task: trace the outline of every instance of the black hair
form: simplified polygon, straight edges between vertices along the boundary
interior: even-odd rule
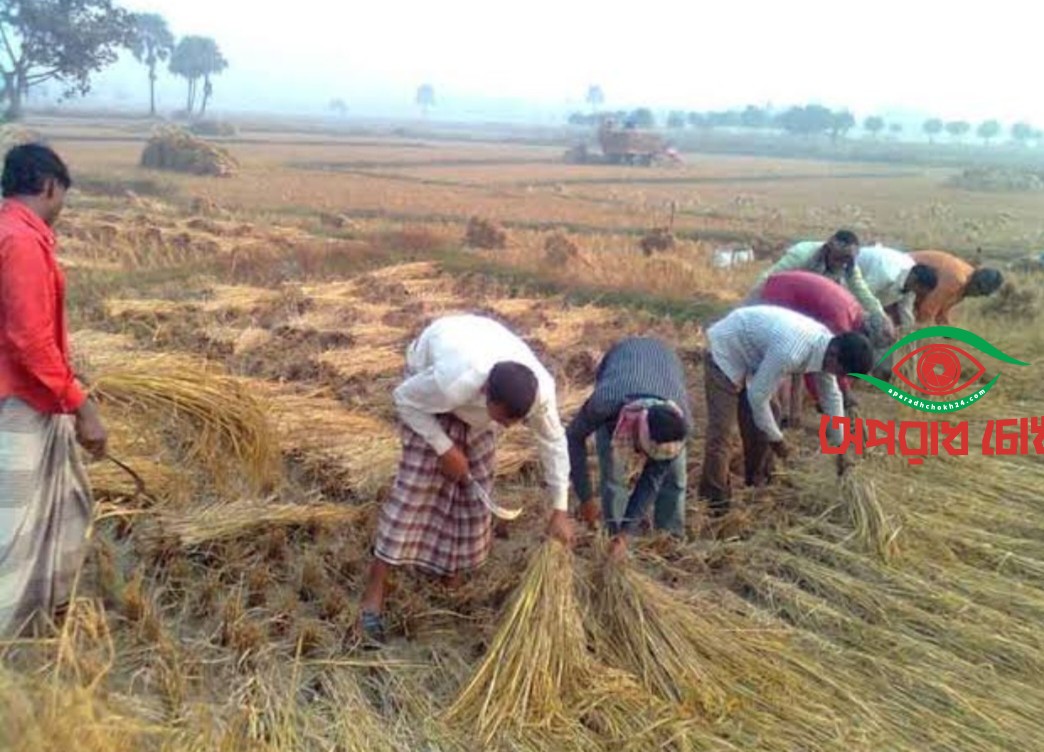
[[[58,155],[49,147],[36,143],[17,145],[9,150],[5,156],[2,178],[2,193],[4,198],[20,196],[35,196],[43,193],[48,179],[54,179],[67,190],[72,183],[68,168]]]
[[[679,441],[685,438],[687,433],[687,427],[683,416],[673,409],[665,405],[654,405],[648,411],[648,423],[650,439],[659,444]]]
[[[910,271],[909,278],[929,291],[933,290],[937,287],[938,281],[938,274],[933,267],[922,264],[916,264]]]
[[[833,338],[831,344],[836,344],[838,357],[843,373],[854,373],[865,374],[870,371],[874,364],[873,348],[869,339],[864,335],[857,332],[847,332]]]
[[[529,413],[536,398],[538,386],[537,378],[531,369],[519,362],[503,361],[495,364],[489,374],[487,386],[487,399],[505,408],[509,418],[516,420],[522,419]]]
[[[856,234],[849,230],[842,229],[837,231],[832,237],[831,240],[841,245],[848,246],[854,245],[859,246],[859,240]]]
[[[999,270],[987,267],[975,270],[972,275],[967,286],[970,295],[975,295],[986,296],[990,295],[1001,287],[1003,283],[1003,275]]]

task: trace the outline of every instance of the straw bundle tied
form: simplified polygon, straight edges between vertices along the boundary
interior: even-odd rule
[[[269,424],[264,406],[235,378],[206,370],[201,364],[167,356],[158,356],[151,358],[140,358],[100,373],[92,383],[92,392],[99,400],[128,410],[147,421],[170,418],[189,462],[198,463],[220,479],[230,477],[230,470],[242,475],[253,489],[263,489],[277,480],[280,470],[280,454],[276,436]]]
[[[572,554],[557,542],[549,540],[533,557],[481,664],[441,719],[450,731],[464,739],[478,739],[486,749],[496,742],[517,741],[528,747],[565,748],[659,749],[685,748],[692,723],[649,694],[629,674],[597,664],[588,652],[580,614],[574,595]]]
[[[243,537],[261,529],[270,529],[274,527],[310,525],[332,526],[356,523],[369,512],[369,507],[329,503],[292,504],[250,500],[233,502],[162,514],[155,520],[156,528],[163,533],[177,538],[184,548],[217,541]]]

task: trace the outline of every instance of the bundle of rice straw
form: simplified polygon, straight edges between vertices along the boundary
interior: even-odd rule
[[[848,517],[853,530],[852,536],[859,546],[868,551],[876,553],[883,561],[890,562],[898,553],[897,541],[899,530],[889,519],[878,498],[873,480],[857,465],[846,468],[841,476],[840,483],[841,504]]]
[[[261,528],[268,529],[278,526],[314,525],[333,526],[355,523],[369,512],[368,506],[322,503],[298,504],[251,500],[241,500],[235,502],[211,505],[189,510],[161,513],[155,520],[156,528],[163,534],[177,538],[183,547],[193,547],[212,542],[243,537]]]
[[[594,572],[592,594],[593,619],[588,623],[598,655],[611,665],[635,674],[648,689],[666,700],[679,703],[705,716],[718,717],[725,712],[727,701],[726,688],[712,682],[705,670],[701,644],[717,638],[708,631],[701,632],[697,609],[678,600],[657,583],[624,564],[606,561]]]
[[[584,631],[574,594],[572,554],[554,540],[546,542],[533,558],[505,614],[482,663],[442,719],[451,732],[489,748],[497,741],[515,740],[528,747],[535,745],[549,748],[672,749],[688,742],[692,724],[668,705],[651,696],[630,675],[595,663],[587,649]]]
[[[140,358],[99,373],[91,384],[91,391],[99,400],[124,409],[146,424],[169,419],[189,462],[199,463],[220,480],[232,472],[246,480],[253,489],[262,490],[274,483],[280,474],[280,452],[276,436],[269,423],[265,406],[249,393],[243,383],[233,377],[208,370],[201,363],[168,356]]]
[[[787,656],[795,651],[782,627],[760,623],[710,600],[688,600],[626,564],[604,560],[592,577],[591,616],[587,623],[597,655],[608,664],[636,675],[645,687],[664,700],[680,704],[687,713],[696,714],[714,726],[729,720],[761,729],[778,726],[830,726],[837,718],[825,717],[814,707],[827,705],[814,676]]]

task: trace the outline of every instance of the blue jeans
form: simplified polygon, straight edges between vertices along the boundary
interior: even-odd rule
[[[621,475],[624,469],[616,467],[612,450],[612,432],[605,427],[596,431],[596,444],[600,473],[600,485],[603,518],[610,533],[616,535],[625,525],[627,533],[636,534],[644,518],[649,501],[654,500],[653,524],[655,529],[667,531],[678,536],[684,535],[685,491],[687,483],[686,454],[684,450],[673,461],[655,462],[647,460],[633,494],[629,495]]]

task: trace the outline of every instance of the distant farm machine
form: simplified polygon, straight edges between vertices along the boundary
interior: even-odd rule
[[[640,130],[629,125],[623,128],[618,128],[613,120],[607,119],[599,126],[598,139],[601,155],[591,154],[585,144],[578,145],[569,150],[566,155],[567,161],[583,164],[593,163],[639,165],[648,166],[659,160],[682,161],[674,148],[669,148],[661,136],[653,132]]]

